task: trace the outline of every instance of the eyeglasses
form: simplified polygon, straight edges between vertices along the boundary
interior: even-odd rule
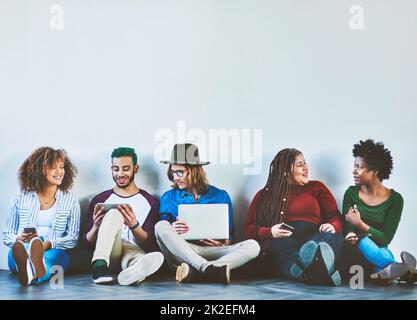
[[[173,170],[170,170],[170,175],[172,175],[173,177],[174,174],[181,178],[181,176],[182,178],[184,174],[184,170],[175,170],[177,171]]]

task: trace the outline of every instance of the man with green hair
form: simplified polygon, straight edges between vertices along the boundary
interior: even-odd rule
[[[133,148],[120,147],[113,150],[111,157],[112,167],[111,165],[112,174],[115,185],[112,189],[100,193],[91,200],[88,215],[88,227],[83,239],[85,245],[94,251],[92,262],[92,273],[93,281],[98,284],[106,284],[115,282],[111,272],[122,270],[118,275],[117,279],[120,285],[129,285],[139,283],[159,269],[164,261],[164,257],[158,250],[155,237],[154,228],[159,219],[158,208],[158,201],[147,192],[137,187],[134,179],[139,170],[139,166],[137,162],[137,154]]]

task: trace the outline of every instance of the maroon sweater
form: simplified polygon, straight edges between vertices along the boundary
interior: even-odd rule
[[[335,199],[329,189],[321,181],[309,181],[305,186],[292,186],[289,193],[287,208],[284,220],[285,222],[298,221],[304,221],[316,224],[330,223],[335,227],[336,232],[340,232],[342,228],[342,224],[341,215],[338,209]],[[260,242],[263,248],[267,247],[269,241],[273,239],[271,231],[271,227],[265,226],[255,226],[255,219],[258,203],[262,190],[259,190],[256,194],[250,205],[245,226],[245,233],[248,238],[254,239]]]

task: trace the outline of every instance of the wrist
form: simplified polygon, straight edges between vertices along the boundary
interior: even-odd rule
[[[93,225],[93,226],[88,233],[91,237],[95,236],[98,232],[99,230],[99,226]]]
[[[139,221],[135,221],[137,222],[133,225],[128,227],[130,228],[129,229],[133,231],[134,230],[140,226],[140,225]]]
[[[361,220],[359,227],[363,232],[368,232],[369,228],[369,226],[365,223],[362,221]]]

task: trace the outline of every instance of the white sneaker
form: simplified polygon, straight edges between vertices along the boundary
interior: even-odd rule
[[[34,273],[29,257],[28,253],[23,242],[19,240],[14,243],[12,249],[12,255],[16,265],[18,276],[19,281],[22,285],[26,286],[30,284],[34,278]]]
[[[164,258],[163,254],[159,252],[153,252],[145,255],[133,265],[127,268],[120,273],[117,278],[120,285],[130,285],[136,283],[136,284],[141,282],[147,277],[151,275],[157,271],[161,266],[163,264]]]
[[[96,279],[93,279],[93,282],[96,284],[112,284],[114,281],[114,277],[109,275],[104,275],[106,276],[101,276]]]

